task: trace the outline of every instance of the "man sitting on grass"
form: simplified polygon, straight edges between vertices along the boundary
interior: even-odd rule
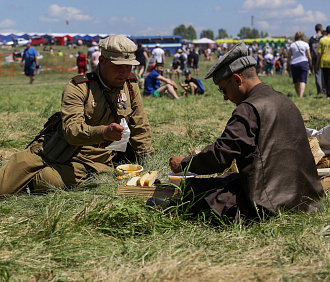
[[[200,94],[204,94],[204,91],[201,84],[201,81],[196,80],[198,79],[193,78],[189,69],[186,69],[184,72],[186,79],[184,82],[184,85],[181,81],[180,84],[180,85],[184,90],[186,90],[181,93],[182,96],[186,96],[189,91],[192,94],[190,95],[195,95],[195,93]]]
[[[158,97],[163,93],[165,93],[169,94],[172,98],[177,99],[179,98],[176,92],[178,88],[176,84],[173,80],[166,78],[160,74],[164,73],[163,72],[163,64],[161,63],[157,63],[154,68],[148,75],[145,80],[144,88],[145,86],[144,93],[145,95],[151,97],[151,96]],[[165,83],[161,87],[161,82]]]
[[[221,173],[230,166],[235,159],[240,173],[226,173],[219,177],[213,178],[197,178],[189,180],[184,202],[195,202],[191,209],[195,214],[212,209],[216,213],[233,221],[241,218],[252,219],[265,214],[273,214],[283,209],[289,210],[294,209],[310,213],[320,207],[318,201],[325,195],[319,179],[302,117],[297,107],[286,95],[276,91],[258,79],[255,66],[257,63],[253,57],[249,56],[245,44],[241,42],[233,47],[230,51],[220,58],[214,66],[210,69],[205,78],[212,78],[219,91],[223,94],[225,100],[229,100],[237,105],[220,138],[212,144],[206,147],[198,154],[186,157],[174,156],[168,161],[173,172],[180,172],[185,170],[202,175]]]
[[[123,35],[112,35],[98,42],[102,52],[96,70],[89,74],[76,76],[66,85],[62,95],[61,113],[52,117],[53,123],[46,127],[50,131],[44,132],[24,150],[16,153],[11,157],[7,164],[0,168],[0,195],[9,194],[16,194],[28,186],[30,191],[36,193],[45,193],[54,187],[59,188],[66,188],[84,181],[90,173],[112,172],[114,162],[126,159],[132,162],[141,161],[147,156],[153,154],[154,150],[151,144],[151,135],[150,126],[145,112],[136,77],[131,74],[132,66],[140,64],[135,59],[136,44]]]

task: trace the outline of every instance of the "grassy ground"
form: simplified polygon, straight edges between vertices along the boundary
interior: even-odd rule
[[[179,208],[174,208],[165,214],[147,207],[144,199],[128,198],[115,194],[119,183],[111,173],[93,177],[85,183],[66,191],[54,188],[54,192],[40,196],[19,195],[0,199],[0,280],[7,281],[235,281],[325,281],[330,279],[330,233],[325,229],[330,223],[330,204],[328,200],[323,201],[324,211],[314,215],[283,213],[267,221],[247,226],[238,225],[226,226],[209,224],[204,218],[192,219],[185,213],[178,213]],[[189,149],[209,144],[221,133],[234,108],[230,102],[225,102],[210,80],[205,80],[206,95],[175,100],[164,97],[156,99],[144,97],[144,104],[152,127],[153,143],[156,153],[154,159],[144,165],[146,170],[159,170],[161,182],[167,182],[168,160],[171,155],[186,155]],[[0,78],[0,142],[1,164],[5,164],[11,154],[24,148],[50,115],[59,109],[63,87],[73,74],[51,74],[36,76],[35,84],[29,86],[27,77],[21,76]],[[304,99],[300,99],[295,95],[293,85],[288,77],[262,77],[263,81],[286,94],[295,102],[301,111],[307,127],[319,129],[330,123],[329,101],[323,96],[315,94],[314,77],[309,77]],[[200,73],[201,78],[214,62],[201,62]]]

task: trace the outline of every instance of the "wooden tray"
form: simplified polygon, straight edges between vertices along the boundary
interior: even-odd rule
[[[153,197],[164,198],[173,197],[175,198],[179,191],[179,189],[171,185],[170,185],[163,184],[151,187],[141,186],[119,186],[118,189],[118,194],[121,195],[133,196],[144,197],[149,197],[149,198]]]
[[[324,190],[326,191],[330,189],[330,176],[326,176],[321,178],[321,183]]]

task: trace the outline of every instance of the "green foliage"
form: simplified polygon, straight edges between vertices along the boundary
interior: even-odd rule
[[[217,39],[221,39],[228,38],[229,37],[227,31],[225,29],[221,29],[218,33],[217,37],[215,38]]]
[[[268,33],[266,32],[261,31],[260,35],[258,30],[254,28],[252,29],[248,27],[242,27],[237,35],[240,39],[250,39],[259,38],[263,38],[268,36]]]
[[[261,31],[260,34],[260,38],[264,38],[269,36],[268,32]]]
[[[212,40],[214,39],[214,32],[210,29],[206,29],[208,30],[202,30],[201,35],[200,33],[200,38],[204,38],[204,37],[208,38]]]
[[[191,25],[190,24],[187,28],[184,24],[182,24],[177,27],[175,27],[173,31],[173,35],[179,35],[183,38],[181,39],[187,39],[192,40],[197,38],[197,35],[195,30],[193,26]]]

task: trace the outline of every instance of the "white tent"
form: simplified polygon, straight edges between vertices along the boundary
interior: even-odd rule
[[[196,44],[206,44],[210,43],[210,44],[214,43],[212,44],[216,43],[216,42],[210,39],[203,37],[205,38],[202,38],[198,40],[194,40],[193,43]]]

